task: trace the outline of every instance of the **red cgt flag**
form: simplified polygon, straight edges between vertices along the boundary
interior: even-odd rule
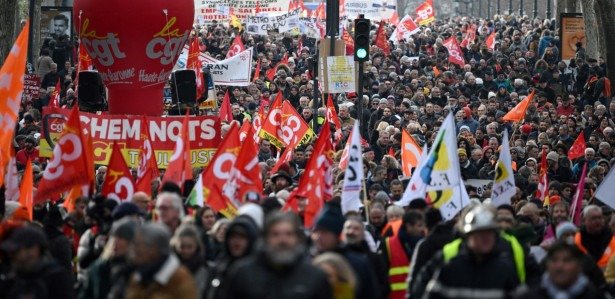
[[[121,202],[132,199],[135,191],[135,186],[131,172],[125,161],[121,150],[118,145],[114,142],[107,172],[105,176],[104,183],[102,187],[102,195],[106,196],[111,199]]]
[[[584,131],[581,131],[581,132],[576,139],[571,147],[568,152],[568,157],[570,160],[574,160],[582,156],[583,158],[586,147],[586,143],[584,135]]]
[[[422,26],[427,25],[434,21],[435,19],[435,12],[434,10],[432,1],[428,0],[421,4],[420,6],[416,8],[415,12],[417,17],[416,17],[415,21],[418,25]]]
[[[281,131],[282,115],[283,95],[279,91],[270,107],[268,114],[262,120],[262,127],[260,128],[259,137],[268,140],[273,143],[276,147],[280,148],[283,147],[282,140]]]
[[[375,44],[378,48],[382,49],[383,53],[386,55],[390,55],[390,49],[389,44],[387,40],[385,29],[385,22],[381,21],[376,33]]]
[[[49,105],[52,107],[60,107],[60,101],[61,85],[59,77],[51,96],[51,100]]]
[[[68,190],[77,185],[85,185],[90,183],[93,175],[92,151],[89,150],[88,139],[83,133],[81,126],[79,115],[78,107],[76,104],[72,110],[61,136],[55,145],[51,159],[44,172],[36,193],[34,199],[34,204],[44,201],[46,199],[56,199],[58,194]]]
[[[170,158],[169,163],[162,180],[162,183],[168,182],[172,182],[178,185],[183,191],[183,185],[186,180],[192,179],[191,155],[189,133],[189,111],[186,111],[182,124],[180,135],[178,136],[173,154]]]
[[[228,50],[226,58],[230,58],[240,53],[245,50],[245,47],[243,43],[240,35],[237,35],[234,39],[233,43],[231,45]]]
[[[202,70],[202,63],[199,58],[200,54],[200,48],[199,44],[198,37],[195,36],[190,43],[188,53],[187,64],[186,62],[187,69],[193,70],[196,75],[196,81],[197,99],[203,95],[205,91],[205,84],[203,79]]]
[[[202,173],[203,179],[203,193],[205,201],[210,206],[216,211],[224,214],[230,217],[236,214],[237,205],[230,201],[223,193],[223,186],[230,177],[230,173],[236,161],[242,145],[239,139],[239,128],[236,124],[232,124],[230,129],[227,134],[204,173]]]
[[[496,32],[494,31],[486,38],[485,43],[488,48],[489,49],[493,51],[495,47],[495,36]]]
[[[155,178],[159,177],[159,172],[149,132],[148,124],[143,116],[141,124],[141,135],[140,137],[142,141],[139,156],[139,162],[137,172],[136,190],[139,191],[144,192],[149,195],[152,195],[151,183]]]
[[[459,44],[454,36],[450,36],[446,41],[444,41],[443,45],[448,49],[449,55],[449,59],[448,57],[449,62],[450,62],[459,66],[462,67],[465,65],[465,60]]]
[[[26,207],[30,221],[33,219],[33,174],[31,162],[29,158],[28,159],[23,176],[21,182],[19,194],[19,202],[22,207]]]
[[[230,98],[229,89],[227,89],[220,107],[219,114],[220,120],[224,122],[229,123],[233,120],[232,109],[230,102]]]
[[[255,82],[260,76],[261,67],[261,63],[260,59],[257,59],[257,62],[254,73],[252,80],[252,82]]]
[[[298,214],[299,210],[299,200],[303,199],[307,200],[306,206],[304,212],[304,224],[307,229],[313,226],[315,217],[323,207],[325,202],[329,200],[333,197],[333,183],[331,170],[333,162],[332,160],[333,148],[331,141],[331,137],[330,126],[323,126],[315,145],[314,150],[308,161],[304,172],[299,181],[298,186],[289,196],[285,206],[284,210],[291,210]]]
[[[254,141],[254,131],[252,127],[248,126],[249,129],[246,138],[246,140],[242,145],[237,157],[236,161],[231,169],[228,181],[224,184],[223,191],[225,196],[232,201],[242,203],[246,193],[253,192],[261,193],[263,189],[262,176],[259,164],[258,154],[259,150],[258,146]]]

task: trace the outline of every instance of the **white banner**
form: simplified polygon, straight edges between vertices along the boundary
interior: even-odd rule
[[[356,91],[355,82],[355,64],[352,56],[329,56],[327,59],[327,71],[328,93],[339,93],[354,92]]]
[[[277,29],[280,33],[291,31],[299,26],[299,20],[301,9],[296,9],[287,13],[279,14],[261,14],[253,16],[248,16],[246,19],[246,32],[250,34],[267,35],[269,31]]]
[[[195,19],[199,21],[199,24],[211,24],[214,20],[220,22],[227,22],[229,19],[229,13],[231,13],[243,21],[249,16],[253,16],[258,5],[261,13],[284,13],[288,11],[290,0],[195,0]],[[230,8],[230,10],[223,8]]]
[[[397,0],[376,0],[372,1],[360,0],[346,0],[344,8],[347,17],[351,19],[357,18],[359,14],[363,14],[365,18],[371,19],[372,21],[389,20],[393,15],[397,7]]]
[[[215,85],[240,86],[247,86],[251,83],[250,78],[252,67],[252,62],[253,48],[249,48],[232,57],[221,61],[220,61],[202,53],[199,56],[204,69],[209,68]],[[188,48],[186,45],[183,50],[173,70],[181,69],[185,68],[187,56]]]
[[[482,197],[484,192],[489,189],[489,185],[494,181],[491,180],[475,179],[465,180],[465,184],[476,188],[476,192],[479,197]]]
[[[364,178],[363,167],[363,163],[360,132],[359,127],[359,122],[355,122],[351,134],[350,147],[348,152],[349,160],[344,177],[342,190],[341,201],[342,213],[345,214],[350,211],[354,211],[358,212],[361,207],[362,207],[361,194]]]

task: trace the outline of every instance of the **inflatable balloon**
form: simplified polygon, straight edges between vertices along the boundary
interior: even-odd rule
[[[194,17],[194,0],[104,0],[75,0],[73,9],[76,29],[85,48],[108,89],[109,113],[117,114],[161,115],[163,111],[163,88],[184,45],[188,40]]]

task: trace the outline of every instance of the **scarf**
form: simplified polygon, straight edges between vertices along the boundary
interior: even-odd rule
[[[547,292],[551,298],[558,299],[567,299],[574,298],[579,295],[583,293],[588,284],[588,279],[585,275],[581,274],[578,278],[569,288],[565,289],[560,289],[558,286],[554,285],[550,278],[548,273],[545,273],[542,277],[542,281],[541,283],[543,287]]]

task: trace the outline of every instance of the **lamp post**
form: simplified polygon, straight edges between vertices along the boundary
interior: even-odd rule
[[[519,3],[520,3],[519,6],[519,15],[522,16],[523,16],[523,0],[520,0]]]
[[[501,13],[501,0],[497,0],[496,13],[498,15],[502,14]]]
[[[552,15],[551,14],[552,4],[552,0],[547,0],[546,9],[546,17],[547,19],[551,19]]]
[[[538,0],[534,0],[533,3],[533,17],[534,19],[537,18],[538,14]]]
[[[512,0],[509,0],[508,5],[508,14],[511,15],[513,14],[513,7]]]

